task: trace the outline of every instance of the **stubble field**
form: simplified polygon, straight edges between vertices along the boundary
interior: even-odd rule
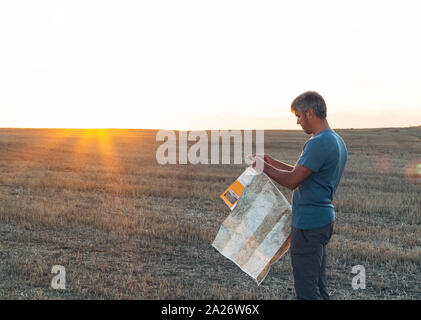
[[[289,253],[274,265],[260,287],[233,263],[218,253],[211,244],[229,210],[219,196],[248,165],[158,165],[155,155],[158,147],[155,130],[0,129],[0,299],[293,299],[293,284]],[[348,162],[334,201],[336,213],[335,231],[328,248],[327,276],[332,299],[421,299],[421,127],[409,128],[345,130],[334,130],[343,137],[349,152]],[[265,153],[291,164],[295,163],[308,136],[299,131],[265,131]],[[56,290],[51,287],[53,265],[63,265],[66,270],[66,290]],[[366,269],[366,289],[352,290],[352,268],[360,264]],[[291,191],[279,186],[287,199],[291,199]]]

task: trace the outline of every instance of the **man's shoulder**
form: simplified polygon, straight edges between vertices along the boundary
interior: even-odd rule
[[[320,134],[313,136],[309,139],[306,142],[304,146],[304,147],[308,146],[309,147],[313,147],[322,148],[326,145],[325,144],[329,142],[329,138],[327,138],[325,134]]]
[[[326,145],[327,147],[330,143],[330,145],[334,145],[338,143],[339,142],[343,145],[345,145],[345,143],[341,136],[333,130],[327,130],[321,134],[313,137],[309,140],[314,140],[314,142]]]
[[[331,152],[338,152],[336,151],[343,152],[342,151],[346,152],[346,146],[344,141],[341,136],[332,130],[328,130],[320,134],[316,135],[307,140],[303,148],[308,150],[306,151],[322,150],[324,154],[328,154]]]
[[[347,159],[347,150],[346,145],[342,137],[334,131],[330,132],[330,133],[325,135],[325,147],[326,153],[336,159]]]
[[[345,142],[341,136],[337,133],[333,131],[333,135],[331,136],[335,137],[336,141],[338,146],[341,150],[342,151],[346,153],[347,151]]]

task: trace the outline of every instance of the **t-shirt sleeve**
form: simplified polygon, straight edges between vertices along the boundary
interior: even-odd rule
[[[308,168],[313,172],[318,172],[324,163],[326,159],[327,154],[325,149],[322,144],[322,140],[309,140],[305,145],[300,157],[297,163]]]

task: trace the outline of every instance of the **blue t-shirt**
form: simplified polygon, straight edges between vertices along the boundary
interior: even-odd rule
[[[335,217],[334,207],[332,203],[333,198],[344,170],[347,159],[347,150],[344,142],[342,138],[332,130],[324,130],[311,138],[306,142],[300,157],[297,163],[310,169],[313,173],[293,192],[292,211],[292,224],[295,228],[304,229],[311,229],[323,226],[334,221]]]

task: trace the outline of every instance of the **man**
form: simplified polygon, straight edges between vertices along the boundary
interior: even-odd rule
[[[297,118],[297,124],[301,125],[304,132],[313,135],[305,144],[300,157],[295,166],[274,159],[268,155],[257,157],[254,166],[259,165],[267,175],[281,185],[293,190],[291,244],[290,249],[296,299],[330,299],[327,287],[325,270],[326,264],[326,246],[332,235],[335,215],[332,201],[344,169],[347,158],[347,152],[345,144],[341,137],[331,129],[326,118],[326,104],[321,95],[313,91],[308,91],[297,97],[291,104],[291,110]]]

